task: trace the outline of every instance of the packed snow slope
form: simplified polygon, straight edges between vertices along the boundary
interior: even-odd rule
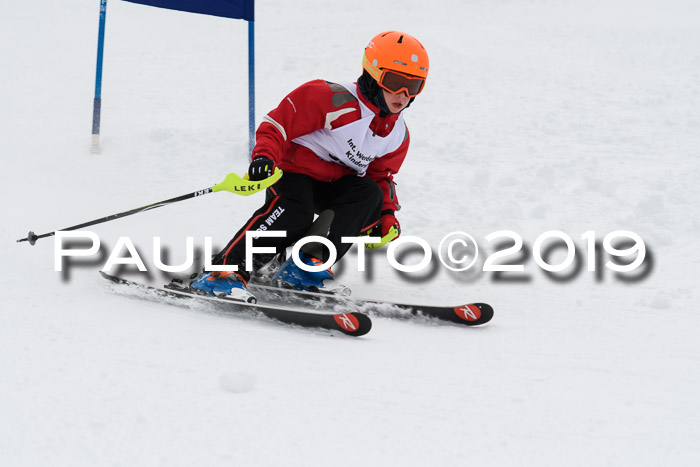
[[[485,300],[496,308],[495,320],[480,329],[375,316],[373,332],[360,339],[123,295],[97,275],[119,237],[128,236],[152,266],[152,237],[160,236],[173,265],[184,261],[187,235],[200,247],[207,236],[221,247],[263,199],[216,193],[93,227],[103,246],[102,255],[78,260],[63,273],[54,271],[54,241],[49,237],[32,246],[14,242],[31,230],[44,233],[205,188],[247,168],[247,25],[240,21],[169,11],[113,0],[108,3],[103,87],[102,153],[89,153],[99,0],[4,2],[0,19],[0,134],[2,191],[0,329],[0,457],[2,466],[378,465],[691,466],[699,459],[700,325],[698,318],[700,127],[700,5],[680,0],[402,1],[351,2],[274,0],[256,3],[256,122],[298,84],[317,78],[345,82],[360,75],[362,49],[374,34],[391,29],[409,31],[421,40],[431,56],[428,86],[405,113],[413,144],[397,180],[403,235],[423,237],[435,251],[446,234],[460,230],[474,236],[482,250],[476,265],[466,272],[451,272],[434,258],[428,271],[402,276],[389,265],[384,249],[370,256],[373,268],[357,273],[354,252],[339,267],[339,276],[358,296],[452,304]],[[640,270],[618,275],[605,266],[607,254],[588,272],[586,231],[599,243],[616,229],[637,233],[648,249]],[[550,229],[564,232],[576,245],[576,262],[564,271],[547,276],[533,258],[535,240]],[[523,272],[502,274],[482,271],[486,258],[509,241],[485,237],[502,229],[518,233],[524,248],[496,262],[525,265]],[[547,258],[552,265],[565,260],[564,247]],[[402,255],[407,264],[421,260],[415,249]],[[162,283],[162,274],[150,268],[150,279]]]

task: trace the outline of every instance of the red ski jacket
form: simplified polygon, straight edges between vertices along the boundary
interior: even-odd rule
[[[335,129],[361,119],[360,105],[355,96],[339,85],[321,80],[314,80],[300,86],[284,98],[277,108],[268,113],[256,132],[256,143],[253,151],[252,158],[264,156],[272,160],[285,172],[306,174],[319,181],[333,182],[347,175],[357,175],[352,169],[338,163],[321,159],[310,149],[291,140],[325,128]],[[383,210],[389,209],[395,211],[400,209],[392,176],[398,172],[405,158],[410,141],[407,128],[404,139],[397,149],[373,160],[367,168],[365,176],[377,182],[384,194]],[[365,99],[357,89],[356,93],[362,101],[375,115],[370,124],[370,129],[378,136],[383,137],[389,135],[397,122],[398,114],[391,114],[380,118],[380,109]]]

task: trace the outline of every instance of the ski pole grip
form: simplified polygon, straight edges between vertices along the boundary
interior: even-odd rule
[[[268,188],[277,182],[282,177],[283,173],[278,167],[271,177],[258,181],[251,181],[247,179],[247,173],[245,179],[234,173],[229,173],[222,183],[217,184],[212,187],[212,191],[216,192],[221,191],[227,191],[244,196],[248,196]]]
[[[382,237],[381,238],[380,242],[376,243],[369,243],[365,244],[365,248],[370,250],[374,250],[378,249],[382,247],[399,236],[399,230],[395,226],[391,226],[387,234]]]

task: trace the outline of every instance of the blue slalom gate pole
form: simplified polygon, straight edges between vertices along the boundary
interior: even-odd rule
[[[248,52],[249,64],[249,159],[252,159],[252,153],[255,143],[255,94],[254,49],[254,20],[248,20],[248,38],[249,48]]]
[[[95,94],[93,107],[92,138],[91,153],[96,154],[100,152],[99,138],[100,130],[101,100],[102,72],[105,28],[106,18],[107,0],[100,0],[100,13],[99,20],[98,43],[96,71]]]

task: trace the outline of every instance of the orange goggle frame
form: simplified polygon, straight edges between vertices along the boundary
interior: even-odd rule
[[[389,70],[383,70],[379,81],[378,82],[382,88],[393,94],[397,94],[403,91],[405,91],[409,97],[415,97],[422,91],[426,79],[418,77],[397,72]]]

